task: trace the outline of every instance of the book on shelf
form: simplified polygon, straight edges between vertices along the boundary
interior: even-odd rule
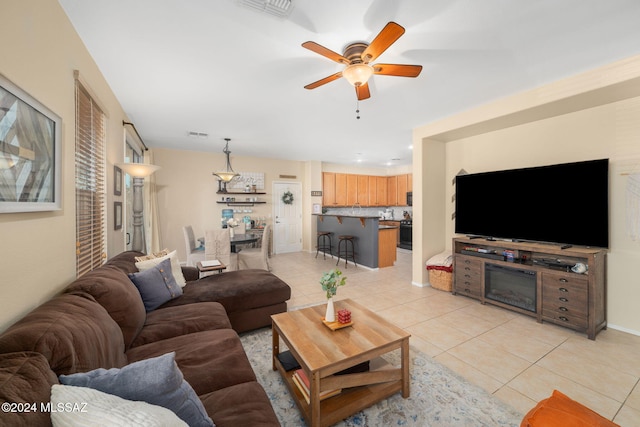
[[[308,378],[305,372],[301,369],[297,369],[292,375],[292,379],[298,388],[308,404],[310,404],[310,383]],[[323,400],[341,393],[343,389],[336,389],[324,391],[319,394],[320,400]]]
[[[201,265],[204,267],[211,267],[220,266],[221,264],[222,263],[218,260],[217,259],[213,260],[205,260],[201,261]]]

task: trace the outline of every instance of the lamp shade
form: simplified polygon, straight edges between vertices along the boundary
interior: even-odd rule
[[[356,87],[366,84],[368,80],[374,73],[373,67],[367,64],[361,63],[353,64],[346,67],[342,72],[342,76],[352,85]]]
[[[161,168],[160,166],[150,164],[142,163],[119,163],[115,165],[134,178],[145,178],[149,176]]]

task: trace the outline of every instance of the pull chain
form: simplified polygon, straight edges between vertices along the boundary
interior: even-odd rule
[[[360,114],[359,105],[359,100],[357,100],[356,109],[356,119],[360,120],[360,116],[359,112]]]

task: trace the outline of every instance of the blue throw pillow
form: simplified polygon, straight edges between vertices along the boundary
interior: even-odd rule
[[[142,401],[164,407],[172,411],[191,427],[214,426],[213,422],[207,414],[203,404],[191,386],[184,379],[182,373],[175,362],[175,351],[161,356],[132,363],[121,368],[105,369],[101,368],[89,372],[59,376],[60,384],[91,388],[129,400]]]
[[[141,295],[146,311],[150,312],[166,302],[183,294],[182,288],[176,282],[171,269],[171,259],[166,259],[155,266],[147,270],[135,273],[129,274],[129,277],[138,289]]]

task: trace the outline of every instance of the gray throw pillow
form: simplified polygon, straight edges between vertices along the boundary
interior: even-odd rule
[[[135,362],[120,368],[105,369],[101,368],[89,372],[58,376],[61,384],[90,388],[118,396],[124,399],[136,401],[142,401],[167,408],[171,410],[191,427],[214,426],[213,422],[207,414],[203,404],[191,386],[184,379],[182,373],[175,362],[175,351],[164,355]]]
[[[166,302],[183,294],[182,288],[176,282],[172,272],[170,259],[166,259],[158,264],[147,270],[135,273],[129,274],[129,277],[135,285],[140,293],[145,307],[146,312],[150,312]]]

